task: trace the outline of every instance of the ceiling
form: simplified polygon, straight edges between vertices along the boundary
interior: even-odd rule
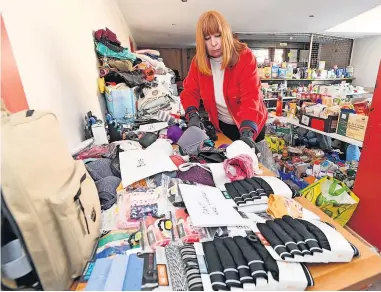
[[[180,0],[117,0],[123,15],[131,31],[136,42],[139,47],[189,47],[194,46],[195,38],[195,29],[198,18],[204,12],[208,10],[217,10],[223,14],[230,24],[234,32],[249,33],[321,33],[381,4],[381,0],[363,0],[359,1],[337,0],[322,0],[316,1],[294,0],[283,1],[275,0],[188,0],[184,3]],[[313,18],[309,17],[314,14]]]
[[[327,30],[326,32],[332,34],[344,36],[348,36],[349,35],[353,37],[363,37],[365,32],[367,32],[366,35],[381,35],[381,5],[376,7],[356,16],[333,27]]]

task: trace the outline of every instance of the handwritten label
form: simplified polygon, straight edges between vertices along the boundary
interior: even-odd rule
[[[210,202],[208,197],[207,194],[203,193],[202,195],[203,199],[203,201],[198,201],[198,203],[200,207],[200,209],[204,215],[219,215],[219,213],[216,207]]]

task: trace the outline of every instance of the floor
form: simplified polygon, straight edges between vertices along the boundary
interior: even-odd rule
[[[368,291],[381,291],[381,280],[375,283],[366,290]]]

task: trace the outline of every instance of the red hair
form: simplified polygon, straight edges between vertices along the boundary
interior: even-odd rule
[[[208,63],[208,57],[204,38],[209,35],[221,34],[222,44],[222,62],[221,69],[224,69],[229,66],[234,66],[238,61],[240,53],[247,47],[247,45],[234,38],[230,26],[222,15],[216,11],[207,11],[201,15],[198,21],[196,31],[196,55],[195,57],[196,63],[200,72],[206,75],[212,75],[212,73]]]

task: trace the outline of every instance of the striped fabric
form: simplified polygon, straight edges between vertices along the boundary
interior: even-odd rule
[[[193,244],[186,244],[182,247],[180,247],[180,251],[183,262],[185,266],[185,271],[188,284],[188,287],[190,291],[203,291],[203,286],[200,271],[194,246]]]

